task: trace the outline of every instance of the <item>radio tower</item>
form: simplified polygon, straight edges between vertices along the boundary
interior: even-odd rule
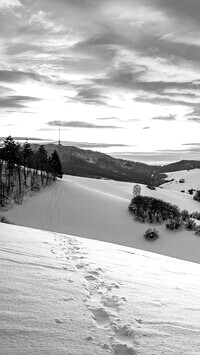
[[[60,124],[59,127],[59,135],[58,146],[62,145],[61,144],[60,139]]]

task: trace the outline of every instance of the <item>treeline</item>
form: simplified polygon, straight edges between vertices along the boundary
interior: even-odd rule
[[[17,142],[9,135],[4,141],[1,149],[0,150],[0,207],[5,207],[9,199],[13,200],[19,204],[22,200],[24,195],[29,191],[39,190],[40,188],[49,184],[56,180],[57,177],[62,178],[62,168],[59,157],[55,149],[49,157],[44,146],[42,144],[36,152],[32,150],[30,143],[26,142],[22,145]]]

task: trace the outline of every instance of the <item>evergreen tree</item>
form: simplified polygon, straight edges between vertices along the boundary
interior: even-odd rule
[[[50,163],[51,161],[52,173],[53,171],[54,180],[57,177],[62,178],[63,174],[62,170],[62,166],[60,160],[60,159],[56,150],[55,149],[51,156]]]
[[[30,143],[29,143],[26,141],[23,146],[22,154],[23,158],[24,174],[24,184],[26,187],[27,181],[27,174],[26,172],[27,166],[30,166],[30,160],[33,155],[33,151],[32,151]]]
[[[39,162],[39,166],[41,177],[42,186],[44,183],[44,176],[43,172],[48,170],[48,159],[47,152],[44,146],[45,145],[41,145],[39,148],[38,153]]]
[[[15,143],[14,139],[10,136],[8,136],[4,141],[2,151],[2,159],[6,161],[6,167],[8,170],[8,176],[7,191],[9,192],[11,185],[11,179],[13,176],[15,165],[17,162],[19,151],[19,146]]]

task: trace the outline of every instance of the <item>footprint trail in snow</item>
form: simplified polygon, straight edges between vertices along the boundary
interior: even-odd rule
[[[120,317],[120,311],[126,303],[127,301],[125,297],[120,297],[120,284],[109,282],[106,278],[106,272],[100,267],[92,267],[91,263],[88,262],[88,252],[84,246],[75,238],[63,235],[62,237],[55,234],[55,239],[58,246],[52,249],[52,253],[57,254],[68,262],[70,263],[63,268],[63,269],[70,272],[78,272],[83,280],[82,284],[86,290],[87,294],[83,301],[91,315],[93,325],[102,331],[106,332],[106,336],[108,340],[107,344],[103,344],[101,348],[110,350],[115,355],[134,355],[138,354],[136,350],[137,346],[137,342],[134,338],[134,331],[131,325],[127,324],[122,324]],[[92,335],[85,340],[92,341],[93,339]],[[70,284],[70,279],[67,280]],[[66,298],[65,301],[69,301]]]

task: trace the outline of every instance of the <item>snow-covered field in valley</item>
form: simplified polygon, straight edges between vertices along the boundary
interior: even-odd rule
[[[199,251],[200,241],[200,237],[191,232],[184,230],[177,232],[172,232],[167,230],[164,225],[156,225],[156,228],[159,232],[160,238],[153,243],[145,240],[143,236],[144,232],[152,225],[135,222],[127,209],[132,197],[132,190],[134,184],[109,180],[100,180],[70,176],[64,176],[63,180],[57,181],[55,185],[46,189],[30,199],[22,205],[16,207],[4,214],[14,224],[62,233],[99,240],[105,241],[150,251],[182,259],[200,263],[200,255]],[[200,203],[193,200],[191,195],[171,190],[158,188],[155,190],[149,190],[145,185],[141,185],[142,191],[142,195],[147,195],[156,197],[177,205],[182,209],[186,209],[191,212],[200,211]],[[196,180],[200,177],[196,175]]]
[[[200,289],[199,279],[200,275],[200,265],[122,246],[50,232],[10,225],[0,224],[0,295],[0,354],[5,355],[33,355],[37,354],[78,355],[137,355],[171,355],[199,355],[200,345],[200,303],[199,299]]]
[[[188,194],[188,189],[192,189],[199,190],[200,188],[200,169],[195,169],[191,170],[186,170],[168,173],[167,174],[167,180],[171,180],[174,179],[174,180],[169,182],[162,185],[163,188],[171,190],[180,191],[184,191]],[[184,178],[184,182],[180,183],[179,181]]]

